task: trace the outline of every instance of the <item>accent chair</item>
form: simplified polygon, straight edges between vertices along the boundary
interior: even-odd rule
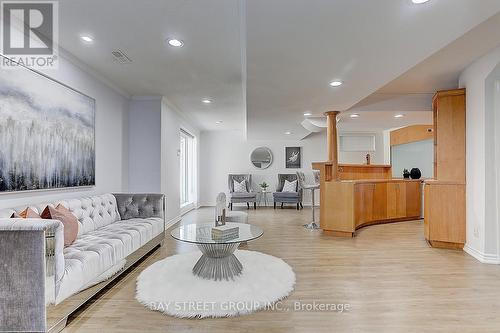
[[[296,192],[283,192],[283,188],[286,180],[290,182],[297,181],[298,179],[296,174],[278,174],[278,183],[276,192],[273,193],[274,205],[275,210],[277,203],[281,203],[281,209],[285,203],[296,204],[297,210],[303,208],[302,201],[302,189],[297,182]]]
[[[229,174],[228,177],[229,199],[229,207],[232,211],[233,203],[246,203],[249,210],[250,205],[248,204],[253,203],[255,210],[257,206],[257,193],[252,191],[251,182],[251,174]],[[234,185],[234,181],[241,182],[245,181],[245,185],[246,192],[242,191],[235,191]]]

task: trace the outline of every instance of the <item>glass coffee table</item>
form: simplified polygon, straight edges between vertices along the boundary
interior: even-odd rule
[[[179,226],[171,231],[171,236],[177,240],[189,243],[196,244],[203,254],[192,269],[193,274],[205,279],[218,280],[227,280],[232,279],[242,273],[243,266],[234,254],[240,243],[256,239],[263,235],[263,230],[256,226],[250,224],[236,223],[226,223],[226,227],[239,227],[239,237],[229,240],[224,241],[212,239],[211,231],[215,224],[188,224]]]

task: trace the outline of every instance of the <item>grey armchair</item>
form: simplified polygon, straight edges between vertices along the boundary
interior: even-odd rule
[[[276,192],[273,193],[274,205],[275,210],[277,203],[281,203],[281,208],[283,208],[283,204],[288,203],[296,204],[298,210],[303,207],[302,202],[302,188],[297,185],[297,192],[282,192],[284,185],[286,179],[290,182],[294,181],[298,179],[296,174],[278,174],[278,183]]]
[[[253,202],[254,208],[256,210],[257,193],[252,191],[251,184],[251,174],[229,174],[228,177],[229,199],[229,207],[232,211],[233,203],[247,203],[247,208],[251,207],[248,204]],[[234,192],[234,180],[241,182],[245,180],[247,192]]]

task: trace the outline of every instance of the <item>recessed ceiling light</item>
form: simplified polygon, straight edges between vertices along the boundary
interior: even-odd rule
[[[330,84],[329,82],[330,86],[335,87],[341,86],[343,83],[342,81],[338,80],[333,80],[335,81],[331,81]]]
[[[351,113],[350,118],[358,118],[361,116],[358,114],[352,114]]]
[[[413,0],[411,1],[415,4],[422,4],[427,2],[430,0]]]
[[[206,98],[201,101],[206,104],[211,104],[212,102],[212,100],[207,98]]]
[[[402,118],[406,115],[402,114],[398,114],[394,115],[394,118]]]
[[[94,41],[93,37],[92,37],[88,35],[83,35],[79,37],[85,42],[88,43],[92,43]]]
[[[181,47],[185,44],[184,43],[182,40],[174,39],[176,38],[172,38],[167,40],[168,44],[173,47]]]
[[[310,112],[306,112],[305,111],[304,116],[308,117],[306,116],[310,116],[313,114]]]
[[[287,131],[283,134],[288,135],[292,134],[292,132],[288,131]]]
[[[216,124],[220,124],[224,122],[221,120],[218,121],[216,121]]]

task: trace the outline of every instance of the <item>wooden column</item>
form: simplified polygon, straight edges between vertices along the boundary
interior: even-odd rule
[[[328,158],[328,162],[332,163],[332,180],[338,180],[338,162],[337,129],[337,125],[336,116],[341,112],[337,111],[329,111],[325,113],[327,120],[327,144]]]

